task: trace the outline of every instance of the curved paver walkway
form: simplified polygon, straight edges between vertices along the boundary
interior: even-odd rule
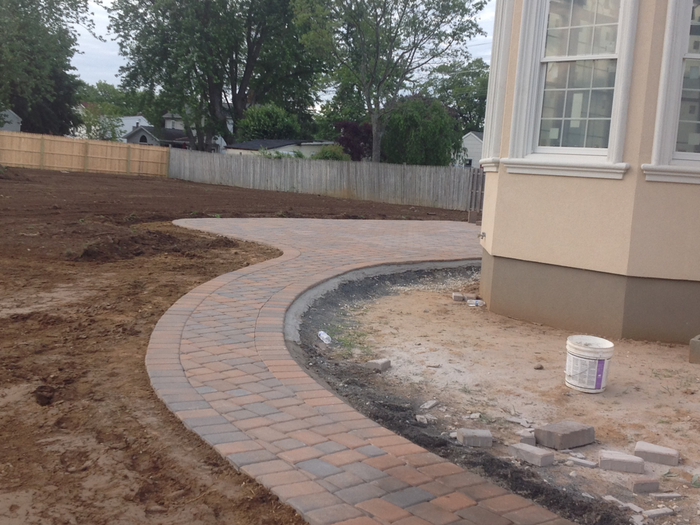
[[[152,385],[166,406],[237,468],[249,474],[298,511],[310,524],[380,525],[443,525],[571,524],[522,497],[510,493],[404,439],[360,414],[314,381],[290,356],[283,337],[285,311],[301,293],[328,279],[352,270],[380,264],[481,258],[477,227],[464,223],[404,221],[342,221],[283,219],[205,219],[176,221],[176,225],[273,245],[283,250],[282,257],[226,274],[196,288],[173,305],[159,321],[149,342],[146,363]]]

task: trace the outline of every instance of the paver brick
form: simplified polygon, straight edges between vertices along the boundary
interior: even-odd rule
[[[503,517],[510,520],[517,525],[536,525],[556,519],[557,515],[541,507],[532,505],[512,512],[503,514]]]
[[[482,483],[480,484],[473,485],[466,487],[460,488],[459,491],[477,502],[483,500],[503,495],[508,494],[508,491],[492,483]]]
[[[272,490],[281,500],[285,501],[292,498],[318,493],[326,492],[324,488],[314,481],[305,481],[303,482],[292,483],[285,485],[279,485],[272,488]]]
[[[532,503],[526,499],[514,494],[508,494],[480,501],[479,505],[495,513],[503,515],[503,514],[524,508],[532,505]]]
[[[434,499],[431,503],[440,507],[449,512],[454,512],[477,504],[477,502],[460,492],[454,492]]]
[[[378,480],[387,477],[387,473],[379,469],[377,469],[365,463],[358,462],[354,462],[345,465],[341,468],[347,472],[353,473],[355,475],[368,482]]]
[[[330,525],[362,516],[362,512],[354,507],[347,504],[342,504],[314,510],[307,513],[305,517],[311,525]]]
[[[423,473],[433,478],[437,478],[460,473],[465,472],[462,468],[452,463],[444,461],[444,462],[431,465],[427,466],[419,467],[418,470]]]
[[[540,448],[522,443],[517,443],[509,446],[508,450],[510,454],[518,459],[525,461],[534,465],[543,467],[553,465],[555,458],[554,453]]]
[[[434,481],[420,486],[420,488],[429,492],[437,497],[453,493],[454,489],[438,481]]]
[[[415,486],[421,485],[432,481],[431,477],[426,475],[411,467],[405,466],[400,466],[389,469],[385,471],[389,475],[407,483],[410,485]]]
[[[385,491],[375,485],[368,483],[362,483],[362,484],[340,490],[334,494],[348,503],[354,505],[372,499],[379,498],[385,495]]]
[[[660,483],[658,479],[652,477],[646,476],[641,476],[637,477],[634,477],[629,480],[629,489],[634,493],[648,493],[657,492],[659,489]]]
[[[474,506],[462,510],[455,513],[460,517],[465,519],[468,523],[475,525],[512,525],[513,522],[481,506]]]
[[[413,514],[425,520],[429,523],[436,525],[446,525],[459,520],[458,516],[451,512],[447,511],[431,502],[425,502],[405,509]]]
[[[400,519],[412,516],[409,512],[385,500],[376,498],[362,502],[356,505],[359,508],[387,522],[392,523]]]
[[[489,430],[481,429],[473,429],[461,428],[456,431],[458,442],[465,446],[485,448],[491,448],[493,440],[491,432]]]
[[[381,470],[385,470],[393,467],[405,465],[404,461],[391,454],[387,454],[377,457],[373,457],[363,461],[365,464]]]
[[[296,464],[296,467],[312,474],[316,477],[321,478],[343,473],[344,471],[337,467],[320,459],[311,459],[309,460],[300,462]]]
[[[551,449],[562,450],[588,445],[595,441],[595,432],[594,427],[576,422],[572,421],[562,421],[535,428],[535,436],[537,444]]]
[[[460,473],[442,477],[437,480],[454,489],[458,489],[469,486],[479,484],[484,482],[483,478],[479,475],[468,472]]]
[[[324,481],[331,483],[335,488],[334,490],[347,488],[364,483],[366,481],[361,478],[349,472],[342,471],[341,473],[333,475],[327,477]]]
[[[334,495],[327,492],[321,492],[317,493],[291,498],[285,502],[302,513],[321,508],[342,504],[342,501]]]
[[[324,460],[336,466],[340,466],[345,465],[352,463],[359,462],[367,458],[366,456],[356,451],[351,450],[347,450],[323,456]]]
[[[638,441],[635,446],[634,455],[640,457],[646,461],[672,466],[677,466],[679,462],[680,456],[678,451],[674,449],[657,445],[642,441]]]
[[[417,504],[429,501],[433,499],[433,495],[426,491],[416,487],[411,487],[406,489],[389,494],[383,497],[383,499],[393,504],[402,508],[406,508]]]
[[[612,451],[608,451],[602,450],[599,455],[599,465],[601,469],[633,473],[644,473],[644,460],[639,457],[623,453]]]

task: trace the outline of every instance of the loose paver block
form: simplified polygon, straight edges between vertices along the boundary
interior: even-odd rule
[[[650,496],[655,499],[660,500],[666,500],[677,499],[683,497],[681,494],[673,492],[668,492],[664,493],[651,493]]]
[[[536,440],[534,432],[534,429],[524,429],[518,432],[518,434],[520,437],[520,443],[529,444],[527,445],[536,446]]]
[[[690,345],[689,358],[689,362],[695,364],[700,364],[700,335],[699,335],[690,340]]]
[[[484,448],[492,448],[493,438],[491,433],[489,430],[479,429],[470,429],[462,428],[457,431],[457,438],[458,442],[465,446]]]
[[[365,363],[365,366],[370,369],[375,370],[379,372],[384,372],[391,367],[391,361],[385,358],[383,359],[378,359],[369,361]]]
[[[411,224],[389,221],[336,221],[265,219],[178,220],[178,225],[281,247],[282,257],[220,276],[183,297],[159,320],[150,340],[146,363],[152,386],[171,411],[239,469],[258,480],[294,508],[312,525],[452,525],[532,523],[537,515],[553,525],[570,525],[563,520],[550,520],[526,500],[497,487],[367,419],[313,380],[291,356],[285,344],[284,324],[288,309],[301,294],[328,279],[373,265],[481,258],[482,249],[474,234],[479,228],[465,223],[440,222]],[[464,441],[473,446],[489,446],[493,438],[477,432]],[[385,371],[389,360],[381,360],[371,365]],[[430,401],[420,409],[429,411],[438,401]],[[513,512],[513,523],[499,515]]]
[[[644,473],[644,460],[641,458],[636,456],[614,451],[601,451],[599,457],[599,465],[601,469],[608,470],[612,470],[621,472],[638,473]]]
[[[557,450],[569,449],[590,444],[595,441],[595,432],[594,427],[571,421],[562,421],[535,428],[535,437],[538,445]]]
[[[678,466],[680,454],[677,450],[653,444],[646,442],[640,441],[636,443],[635,448],[634,455],[640,457],[646,461],[672,466]]]
[[[588,468],[597,468],[598,464],[595,462],[575,457],[572,457],[568,460],[570,461],[576,465]]]
[[[655,518],[669,516],[674,514],[674,511],[672,509],[665,507],[661,507],[661,508],[646,510],[642,513],[644,517],[651,518]]]
[[[537,447],[522,443],[509,445],[509,453],[516,458],[527,462],[537,466],[549,466],[553,464],[555,460],[555,456],[553,452],[542,449]]]
[[[452,293],[452,299],[455,301],[465,301],[465,298],[464,294],[460,293]]]
[[[645,493],[650,493],[659,491],[660,484],[659,480],[653,477],[645,476],[631,478],[629,484],[629,488],[631,492],[640,494]]]

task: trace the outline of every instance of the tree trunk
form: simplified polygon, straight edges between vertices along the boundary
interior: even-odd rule
[[[381,140],[383,132],[381,124],[381,118],[377,110],[371,112],[372,138],[372,162],[379,163],[381,158]]]

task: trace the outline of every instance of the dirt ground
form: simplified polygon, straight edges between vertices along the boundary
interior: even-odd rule
[[[185,428],[153,394],[143,364],[147,342],[153,326],[168,307],[190,289],[214,277],[279,255],[277,249],[218,238],[172,227],[168,221],[188,217],[292,217],[447,220],[466,220],[465,213],[459,212],[205,185],[153,178],[11,169],[0,174],[0,369],[0,522],[4,525],[45,524],[207,524],[234,523],[241,525],[302,524],[302,520],[263,488],[237,472]]]
[[[507,445],[518,441],[523,426],[535,426],[563,420],[573,420],[595,426],[597,443],[575,450],[595,462],[601,449],[633,453],[635,441],[645,441],[680,450],[682,461],[677,469],[647,462],[646,473],[661,478],[661,491],[683,494],[679,500],[659,501],[648,496],[632,494],[627,488],[631,475],[572,466],[566,453],[557,453],[557,467],[534,469],[546,483],[595,501],[608,494],[648,510],[662,503],[676,510],[676,516],[657,521],[664,523],[700,523],[700,438],[700,366],[688,364],[688,346],[614,339],[615,349],[606,391],[598,394],[581,393],[565,386],[566,338],[572,333],[493,314],[486,309],[451,300],[451,292],[478,293],[478,275],[441,273],[437,276],[392,278],[381,286],[374,282],[350,292],[338,292],[334,313],[309,319],[307,343],[312,341],[314,330],[325,329],[335,340],[324,353],[322,346],[312,342],[332,363],[361,363],[374,358],[390,358],[392,369],[372,379],[382,391],[408,402],[406,417],[397,430],[420,426],[415,420],[415,414],[434,416],[427,433],[447,437],[459,427],[489,429],[497,440],[492,453],[507,459]],[[356,367],[337,374],[337,367],[329,366],[322,376],[336,374],[336,386],[357,376]],[[432,410],[420,410],[418,406],[428,400],[440,401]],[[567,516],[576,519],[576,510]]]

